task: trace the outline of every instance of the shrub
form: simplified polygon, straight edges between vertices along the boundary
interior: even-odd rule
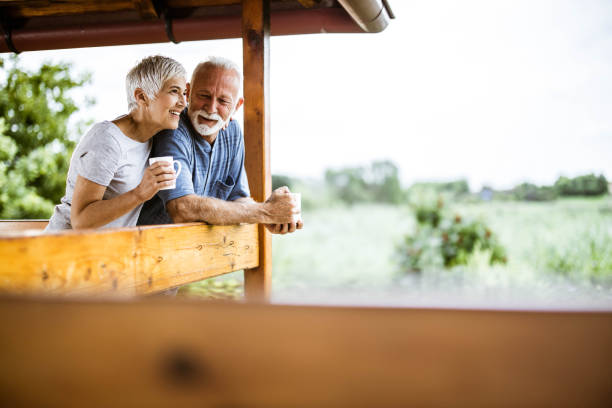
[[[407,272],[417,272],[429,268],[451,268],[458,265],[467,265],[471,255],[478,251],[485,250],[489,255],[489,264],[500,263],[504,264],[507,262],[505,249],[499,244],[495,236],[483,221],[474,219],[467,219],[457,214],[451,216],[444,210],[442,201],[438,199],[435,204],[422,204],[415,206],[414,210],[417,226],[414,233],[406,235],[403,244],[397,249],[401,268]]]
[[[533,184],[527,183],[523,183],[513,189],[513,193],[516,199],[526,201],[548,201],[555,200],[558,196],[558,191],[555,187],[545,186],[540,187]]]

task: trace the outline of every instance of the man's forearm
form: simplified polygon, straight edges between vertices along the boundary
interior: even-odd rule
[[[208,197],[202,197],[195,195],[188,195],[167,202],[167,210],[172,219],[176,223],[203,221],[215,225],[227,225],[243,223],[262,223],[269,222],[267,214],[263,204],[254,202],[252,199],[241,199],[234,201],[225,201],[220,199]]]

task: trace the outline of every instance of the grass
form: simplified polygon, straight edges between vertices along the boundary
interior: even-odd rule
[[[465,216],[482,218],[498,236],[508,253],[508,265],[491,267],[482,253],[473,255],[468,265],[448,270],[426,270],[417,275],[402,272],[397,264],[395,251],[403,236],[416,226],[410,208],[374,204],[345,207],[320,208],[304,212],[305,229],[293,234],[273,237],[273,295],[279,301],[310,299],[328,304],[335,297],[352,298],[351,302],[368,303],[370,298],[387,302],[400,298],[418,304],[435,299],[465,304],[477,298],[481,302],[504,300],[518,304],[524,299],[537,300],[560,305],[596,299],[603,305],[612,307],[612,198],[606,197],[595,199],[567,199],[544,203],[506,202],[457,203],[450,206],[449,210]],[[240,272],[218,279],[232,282],[233,293],[237,293],[235,282],[242,279]],[[195,288],[210,284],[199,283],[189,286]]]

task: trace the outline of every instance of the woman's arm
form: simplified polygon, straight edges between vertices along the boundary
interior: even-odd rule
[[[145,170],[142,181],[135,189],[108,200],[102,200],[106,187],[84,178],[79,175],[75,185],[71,207],[71,223],[73,229],[94,228],[103,226],[127,213],[145,201],[151,198],[163,187],[170,186],[175,178],[174,169],[165,162],[156,162]]]

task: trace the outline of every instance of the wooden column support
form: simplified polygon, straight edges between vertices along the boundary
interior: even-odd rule
[[[244,126],[246,155],[245,162],[252,197],[259,202],[264,202],[271,192],[270,151],[269,86],[269,56],[270,12],[268,0],[242,0],[243,67],[244,77]],[[259,265],[256,269],[245,270],[245,294],[247,299],[251,301],[268,301],[270,296],[272,259],[270,233],[261,225],[259,225]]]

